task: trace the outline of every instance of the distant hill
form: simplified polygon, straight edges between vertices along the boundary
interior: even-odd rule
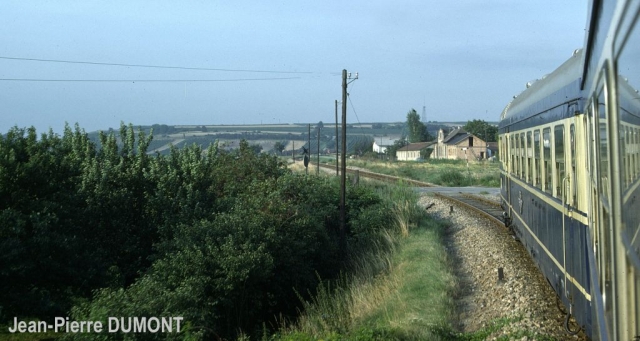
[[[291,124],[225,125],[169,125],[161,124],[134,126],[136,130],[140,130],[149,135],[153,129],[153,140],[148,149],[148,153],[168,154],[171,145],[178,148],[194,144],[199,145],[204,149],[218,140],[220,148],[231,149],[237,148],[240,140],[245,139],[251,144],[259,144],[262,148],[262,152],[275,153],[273,149],[275,143],[279,141],[288,146],[285,150],[290,152],[294,145],[296,150],[301,150],[303,146],[307,146],[309,139],[309,130],[311,130],[311,151],[317,150],[317,129],[320,124],[320,146],[321,152],[335,153],[336,134],[335,123],[323,123],[319,122],[312,124],[299,123]],[[371,144],[376,137],[384,137],[390,139],[399,139],[405,132],[405,122],[372,122],[372,123],[347,124],[347,143],[348,153],[363,153],[368,151],[366,145]],[[437,131],[442,128],[449,128],[466,125],[466,122],[428,122],[427,126],[430,134],[436,136]],[[98,132],[89,132],[89,137],[99,144]],[[118,135],[118,129],[109,128],[103,131],[107,133],[113,131]]]

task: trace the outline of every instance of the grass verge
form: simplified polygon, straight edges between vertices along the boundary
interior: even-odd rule
[[[297,322],[281,329],[279,333],[264,339],[276,340],[447,340],[438,331],[450,329],[449,322],[454,305],[452,294],[456,282],[442,240],[446,224],[426,217],[416,204],[417,197],[413,191],[388,185],[380,185],[379,191],[388,191],[386,196],[395,203],[394,209],[398,218],[394,227],[381,233],[380,242],[394,247],[380,247],[356,260],[353,273],[334,283],[323,283],[317,290],[312,300],[304,302],[304,311]],[[384,262],[388,265],[383,272],[379,271],[379,262]]]

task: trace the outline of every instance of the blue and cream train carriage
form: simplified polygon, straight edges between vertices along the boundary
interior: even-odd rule
[[[626,1],[593,1],[590,6],[585,46],[552,73],[531,84],[503,110],[499,127],[499,142],[501,165],[501,193],[506,222],[522,243],[556,292],[570,314],[593,340],[640,340],[640,93],[640,0]]]

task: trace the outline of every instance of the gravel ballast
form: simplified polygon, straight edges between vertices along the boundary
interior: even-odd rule
[[[556,295],[520,243],[513,238],[506,228],[497,226],[476,214],[463,210],[450,202],[423,194],[420,200],[421,206],[436,204],[427,210],[428,215],[451,222],[445,241],[458,281],[454,327],[461,332],[472,332],[482,329],[498,319],[505,318],[514,320],[489,336],[487,340],[494,340],[501,336],[506,335],[515,340],[529,340],[554,338],[558,340],[587,340],[583,331],[574,336],[567,334],[564,329],[565,315],[560,312],[556,304]],[[503,269],[504,279],[498,280],[498,267]],[[450,214],[450,208],[454,205],[454,211]],[[574,321],[571,328],[577,328]]]

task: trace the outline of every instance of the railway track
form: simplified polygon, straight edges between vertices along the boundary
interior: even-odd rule
[[[499,226],[504,224],[503,215],[503,210],[497,202],[489,200],[479,196],[465,193],[449,193],[445,194],[435,192],[435,196],[462,206],[480,214]],[[409,179],[361,170],[347,168],[347,174],[357,174],[360,176],[377,180],[396,183],[400,182],[417,187],[440,187],[435,184]],[[335,165],[329,165],[319,164],[322,168],[335,170]]]
[[[347,168],[346,170],[347,174],[356,174],[356,172],[360,176],[377,180],[396,183],[401,182],[412,186],[419,187],[438,187],[437,185],[430,183],[399,177],[377,173],[372,172],[364,170]],[[329,169],[335,171],[335,165],[320,164],[320,168]],[[314,163],[310,163],[309,166],[311,167],[315,167],[318,165]]]
[[[506,336],[514,330],[527,331],[534,335],[539,333],[543,337],[550,337],[560,340],[576,340],[574,336],[567,335],[562,328],[565,316],[554,308],[555,294],[520,243],[513,238],[512,232],[504,226],[503,211],[499,203],[481,196],[459,192],[438,193],[436,188],[433,195],[440,203],[434,208],[441,216],[454,219],[454,223],[463,225],[452,231],[448,241],[452,256],[457,263],[461,284],[467,288],[458,299],[457,308],[462,330],[470,332],[487,325],[490,321],[507,316],[521,316],[521,319],[511,323],[510,327],[495,333],[494,337],[499,335]],[[434,184],[362,170],[347,169],[347,173],[377,180],[395,183],[401,182],[416,187],[440,187]],[[335,171],[335,165],[321,165],[321,167]],[[464,210],[453,212],[453,205],[464,208]],[[586,340],[584,333],[580,332],[577,340]],[[442,203],[446,203],[449,212],[443,211]],[[495,272],[488,269],[497,269],[497,279]],[[425,196],[425,205],[430,202]]]
[[[455,203],[480,214],[494,223],[494,224],[502,226],[504,225],[503,214],[503,210],[499,203],[477,196],[471,194],[461,193],[449,193],[445,195],[441,193],[434,193],[435,196],[444,200]]]

